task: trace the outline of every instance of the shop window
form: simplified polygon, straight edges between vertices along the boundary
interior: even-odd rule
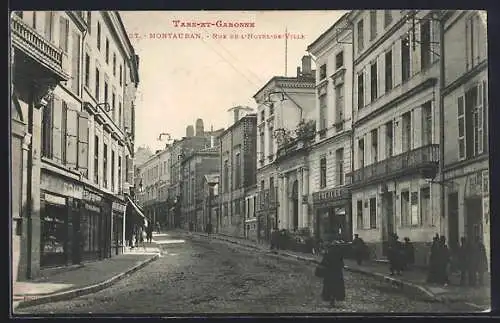
[[[67,231],[68,233],[67,220],[67,210],[65,206],[61,205],[55,205],[46,203],[44,207],[41,210],[41,237],[40,241],[41,245],[41,255],[40,264],[42,267],[62,265],[66,264],[66,253],[65,246],[68,238]]]
[[[363,202],[362,200],[358,200],[357,203],[357,226],[358,230],[362,229],[364,228],[363,213]]]
[[[370,229],[374,229],[377,228],[376,219],[377,221],[376,202],[376,198],[370,198],[369,203],[369,207],[370,215],[369,220],[370,218]]]
[[[401,195],[401,224],[404,228],[405,227],[410,225],[410,196],[409,191],[402,191],[400,195]]]

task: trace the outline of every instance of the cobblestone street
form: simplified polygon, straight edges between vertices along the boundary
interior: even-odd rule
[[[174,237],[163,237],[164,241],[159,241],[164,252],[161,258],[113,286],[100,292],[71,300],[25,308],[18,314],[37,314],[90,313],[94,314],[131,313],[139,314],[150,313],[164,314],[175,313],[311,313],[338,312],[436,312],[453,311],[444,304],[428,302],[411,298],[385,284],[357,274],[345,272],[347,299],[334,309],[320,299],[321,281],[313,275],[313,266],[293,260],[287,260],[262,255],[256,252],[229,247],[225,244],[215,241],[206,242],[202,241],[181,240]]]

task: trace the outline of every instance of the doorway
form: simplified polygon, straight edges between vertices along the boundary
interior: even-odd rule
[[[459,243],[459,221],[458,196],[458,192],[448,194],[448,242],[449,246],[452,251],[457,250]]]
[[[483,233],[482,226],[482,203],[481,198],[477,197],[467,199],[465,205],[466,205],[467,233],[467,241],[475,241],[476,238],[478,238],[482,241],[483,236],[482,231]]]
[[[383,251],[383,255],[387,257],[388,245],[389,237],[395,233],[394,226],[394,192],[387,192],[382,194],[383,215],[385,216],[385,221],[383,221],[385,226],[382,231]]]
[[[299,205],[298,186],[298,182],[296,179],[293,184],[292,192],[293,216],[293,228],[294,230],[298,229],[299,223],[299,215],[298,213],[299,209]]]

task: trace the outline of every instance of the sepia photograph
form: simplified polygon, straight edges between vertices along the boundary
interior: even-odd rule
[[[491,311],[490,187],[487,12],[476,10],[376,10],[242,11],[12,11],[10,15],[10,224],[10,308],[12,317],[79,315],[239,316],[243,315],[386,314],[478,313]]]

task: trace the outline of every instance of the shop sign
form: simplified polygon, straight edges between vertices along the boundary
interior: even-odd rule
[[[87,203],[85,203],[85,208],[90,211],[98,213],[102,212],[101,211],[100,207]]]
[[[116,203],[118,202],[113,202],[112,205],[112,210],[114,211],[123,212],[121,213],[125,212],[125,210],[126,206],[124,204]]]
[[[86,201],[98,204],[102,203],[102,196],[101,196],[98,194],[88,190],[84,190],[82,195],[82,199]]]
[[[317,192],[313,193],[313,201],[316,203],[321,202],[332,201],[347,198],[349,193],[348,189],[344,187],[340,187],[342,188],[335,188],[325,191]]]
[[[57,192],[64,195],[78,199],[82,199],[83,191],[83,187],[80,185],[74,183],[68,182],[58,177],[54,176],[45,173],[41,173],[41,179],[42,189],[49,190],[47,191]]]
[[[468,184],[469,184],[467,189],[468,191],[466,196],[481,196],[483,192],[483,176],[482,172],[478,172],[468,176]]]
[[[66,198],[50,194],[46,193],[45,192],[43,196],[45,201],[49,203],[60,205],[66,205]]]

